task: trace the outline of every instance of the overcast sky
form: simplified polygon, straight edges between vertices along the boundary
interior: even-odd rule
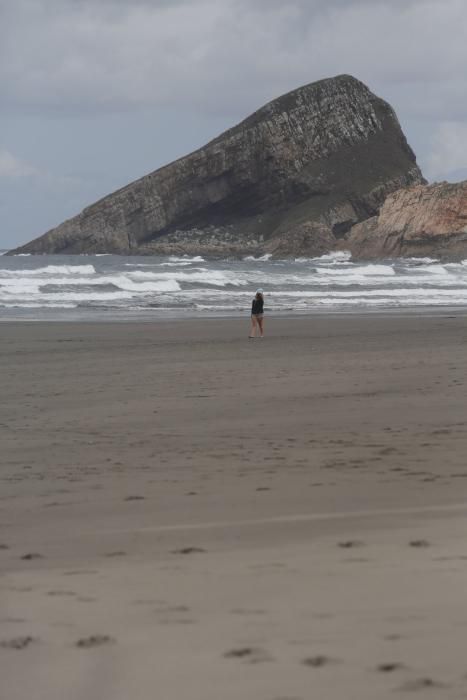
[[[393,105],[427,179],[467,179],[467,0],[0,0],[0,248],[7,248],[33,238],[109,192],[202,145],[268,101],[303,84],[342,73],[352,74]]]

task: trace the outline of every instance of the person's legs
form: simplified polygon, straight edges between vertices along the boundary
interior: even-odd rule
[[[257,321],[256,316],[252,315],[251,318],[251,328],[249,337],[251,338],[255,337],[256,333],[256,331]]]
[[[260,337],[263,337],[264,335],[264,318],[262,317],[258,317],[257,320],[259,328],[260,333]]]

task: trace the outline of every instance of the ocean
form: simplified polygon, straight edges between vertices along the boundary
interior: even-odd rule
[[[467,260],[457,263],[443,263],[427,258],[368,263],[353,262],[348,253],[342,252],[315,258],[300,258],[293,260],[271,260],[266,256],[256,259],[248,256],[242,260],[208,261],[200,257],[125,257],[109,255],[62,256],[0,256],[0,320],[138,320],[171,317],[248,315],[253,294],[258,287],[264,288],[266,312],[272,314],[308,314],[323,311],[358,311],[467,306]]]

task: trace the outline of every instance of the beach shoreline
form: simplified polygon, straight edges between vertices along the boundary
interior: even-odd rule
[[[104,324],[108,323],[127,324],[152,324],[198,322],[234,322],[249,319],[249,311],[225,312],[198,312],[183,310],[178,311],[172,310],[151,311],[145,310],[134,311],[94,310],[87,309],[80,314],[79,308],[64,312],[54,309],[33,310],[29,315],[23,311],[20,315],[15,315],[13,309],[0,315],[0,324],[36,323],[43,324],[53,323],[66,324]],[[266,319],[279,322],[331,317],[386,317],[391,316],[400,317],[427,316],[440,317],[450,314],[467,316],[467,304],[459,305],[436,305],[366,308],[359,306],[343,308],[324,308],[308,309],[303,311],[291,310],[276,311],[266,308],[265,313]]]
[[[0,270],[0,316],[1,320],[126,321],[198,318],[237,318],[248,314],[255,289],[265,288],[265,313],[282,318],[339,313],[423,313],[430,309],[466,309],[467,266],[462,263],[450,264],[428,258],[386,260],[370,263],[352,261],[348,252],[311,259],[281,260],[206,261],[201,258],[167,257],[142,258],[114,256],[37,256],[5,259]]]
[[[8,700],[32,696],[49,700],[121,700],[159,696],[172,700],[234,700],[238,695],[267,700],[316,696],[328,698],[391,698],[395,691],[433,690],[438,698],[461,698],[466,689],[463,643],[466,624],[467,549],[465,542],[467,491],[466,312],[436,309],[434,313],[342,313],[290,318],[266,317],[266,338],[248,341],[248,318],[113,322],[5,322],[0,325],[1,424],[0,577],[0,676]]]

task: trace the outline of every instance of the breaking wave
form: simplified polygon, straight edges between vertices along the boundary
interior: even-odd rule
[[[3,276],[14,276],[19,274],[22,276],[31,276],[35,277],[40,276],[51,276],[59,274],[78,275],[93,275],[96,271],[94,265],[63,265],[59,266],[55,265],[50,265],[45,267],[39,267],[35,269],[21,269],[23,270],[0,269],[0,281]],[[24,257],[29,257],[29,255],[24,255]],[[22,257],[20,254],[16,257]]]
[[[268,255],[257,258],[250,256],[241,261],[206,261],[200,256],[127,258],[109,255],[89,256],[25,256],[3,257],[0,273],[0,318],[7,318],[14,314],[19,317],[38,318],[41,312],[63,313],[78,309],[81,313],[124,314],[167,312],[228,314],[233,313],[248,313],[255,289],[259,286],[265,288],[267,312],[310,312],[321,309],[361,309],[467,305],[467,261],[446,264],[430,258],[411,258],[388,262],[358,263],[352,261],[349,253],[339,252],[312,258],[301,257],[294,260],[274,260]]]

